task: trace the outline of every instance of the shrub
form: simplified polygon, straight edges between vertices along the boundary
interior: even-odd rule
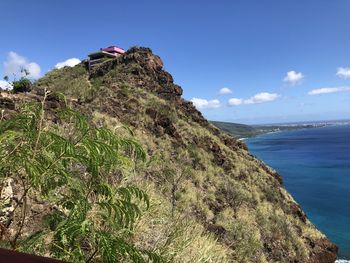
[[[24,77],[22,77],[18,80],[14,80],[12,83],[13,87],[13,91],[14,93],[29,92],[31,91],[32,83],[30,80]]]
[[[16,76],[15,76],[13,81],[11,82],[10,83],[13,88],[13,92],[15,93],[26,92],[30,92],[32,87],[32,82],[31,80],[27,78],[29,74],[29,71],[25,69],[21,69],[21,73],[22,77],[18,80],[16,80]],[[6,76],[4,78],[5,81],[9,82],[9,78],[10,77]]]
[[[149,202],[147,194],[137,187],[130,185],[121,185],[118,177],[135,160],[145,160],[145,153],[138,143],[131,139],[120,138],[109,129],[92,127],[82,115],[69,108],[59,109],[56,113],[60,126],[55,126],[46,120],[48,114],[44,110],[46,94],[41,104],[26,104],[18,115],[10,120],[0,121],[0,182],[2,186],[11,177],[15,183],[19,198],[6,222],[2,222],[1,241],[3,246],[11,247],[12,249],[51,256],[71,262],[118,262],[127,260],[133,262],[160,261],[159,257],[151,252],[138,250],[130,241],[134,224],[140,216],[142,207],[148,208]],[[46,216],[42,228],[34,234],[24,233],[24,229],[28,226],[28,219],[32,216],[30,206],[33,200],[44,200],[45,205],[55,204],[56,208]]]

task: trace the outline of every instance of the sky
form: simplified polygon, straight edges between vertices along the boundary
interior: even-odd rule
[[[165,69],[173,75],[174,81],[184,89],[184,99],[191,100],[207,119],[254,124],[339,119],[350,119],[350,0],[273,0],[181,1],[136,1],[80,1],[76,0],[44,1],[35,0],[29,1],[1,0],[0,76],[19,74],[19,68],[27,68],[34,80],[56,67],[71,66],[86,58],[89,53],[110,45],[116,45],[126,49],[135,45],[149,47],[163,59]],[[0,80],[0,86],[7,84]]]

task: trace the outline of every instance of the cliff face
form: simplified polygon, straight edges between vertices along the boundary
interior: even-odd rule
[[[171,262],[323,262],[335,262],[337,249],[331,242],[310,223],[302,209],[285,190],[280,175],[250,154],[245,144],[222,132],[209,123],[193,105],[182,98],[182,88],[174,83],[171,75],[163,69],[163,62],[147,48],[131,48],[122,56],[113,60],[107,61],[88,72],[85,61],[73,68],[54,70],[38,81],[33,92],[28,94],[12,95],[1,93],[0,98],[0,107],[5,109],[5,116],[13,114],[18,104],[25,100],[40,99],[41,89],[46,88],[54,92],[63,92],[71,103],[80,111],[89,116],[96,125],[106,125],[112,128],[127,125],[147,151],[150,158],[149,163],[135,166],[135,173],[127,179],[145,189],[150,194],[152,204],[150,210],[145,213],[135,232],[134,241],[139,247],[157,251]],[[60,103],[53,98],[46,103],[48,108],[59,107]]]

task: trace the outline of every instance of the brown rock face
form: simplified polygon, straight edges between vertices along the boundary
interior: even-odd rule
[[[118,67],[122,68],[130,73],[128,77],[130,77],[132,82],[145,89],[151,90],[164,97],[171,98],[177,97],[178,98],[182,95],[183,91],[181,87],[173,83],[173,79],[171,75],[163,69],[163,63],[159,56],[154,55],[150,48],[137,48],[135,47],[130,49],[122,56],[114,60],[107,62],[93,70],[90,74],[91,78],[104,75]]]
[[[131,47],[123,56],[123,61],[127,64],[136,62],[143,67],[146,71],[151,72],[157,72],[161,71],[163,67],[163,63],[159,56],[155,55],[153,55],[152,51],[150,48],[138,47]]]
[[[320,239],[315,242],[310,240],[309,244],[312,250],[311,251],[309,263],[334,263],[337,257],[337,254],[338,250],[337,246],[331,243],[331,242],[324,238]]]
[[[180,97],[183,92],[182,88],[174,83],[171,74],[163,70],[163,63],[159,56],[153,55],[151,49],[147,48],[130,48],[122,58],[122,60],[126,65],[131,64],[136,64],[140,66],[133,74],[141,76],[147,75],[148,78],[156,84],[155,90],[158,94],[171,95]],[[152,86],[146,85],[143,87],[150,87]],[[142,79],[145,80],[145,78]]]
[[[9,110],[14,110],[15,108],[15,104],[13,100],[9,98],[0,97],[0,107],[2,108],[11,109]]]

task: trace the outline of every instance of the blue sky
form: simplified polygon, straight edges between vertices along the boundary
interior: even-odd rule
[[[72,58],[85,59],[88,53],[102,47],[114,44],[126,48],[136,45],[151,47],[155,53],[161,56],[167,70],[173,75],[175,82],[183,87],[185,99],[194,101],[208,119],[249,123],[263,123],[337,119],[350,119],[350,17],[350,0],[301,0],[287,1],[273,0],[197,1],[58,1],[23,1],[3,0],[0,21],[2,35],[0,45],[0,74],[4,75],[15,70],[16,66],[21,65],[32,69],[33,78],[41,76],[54,67],[57,63]],[[232,93],[219,95],[221,88],[228,88]]]

